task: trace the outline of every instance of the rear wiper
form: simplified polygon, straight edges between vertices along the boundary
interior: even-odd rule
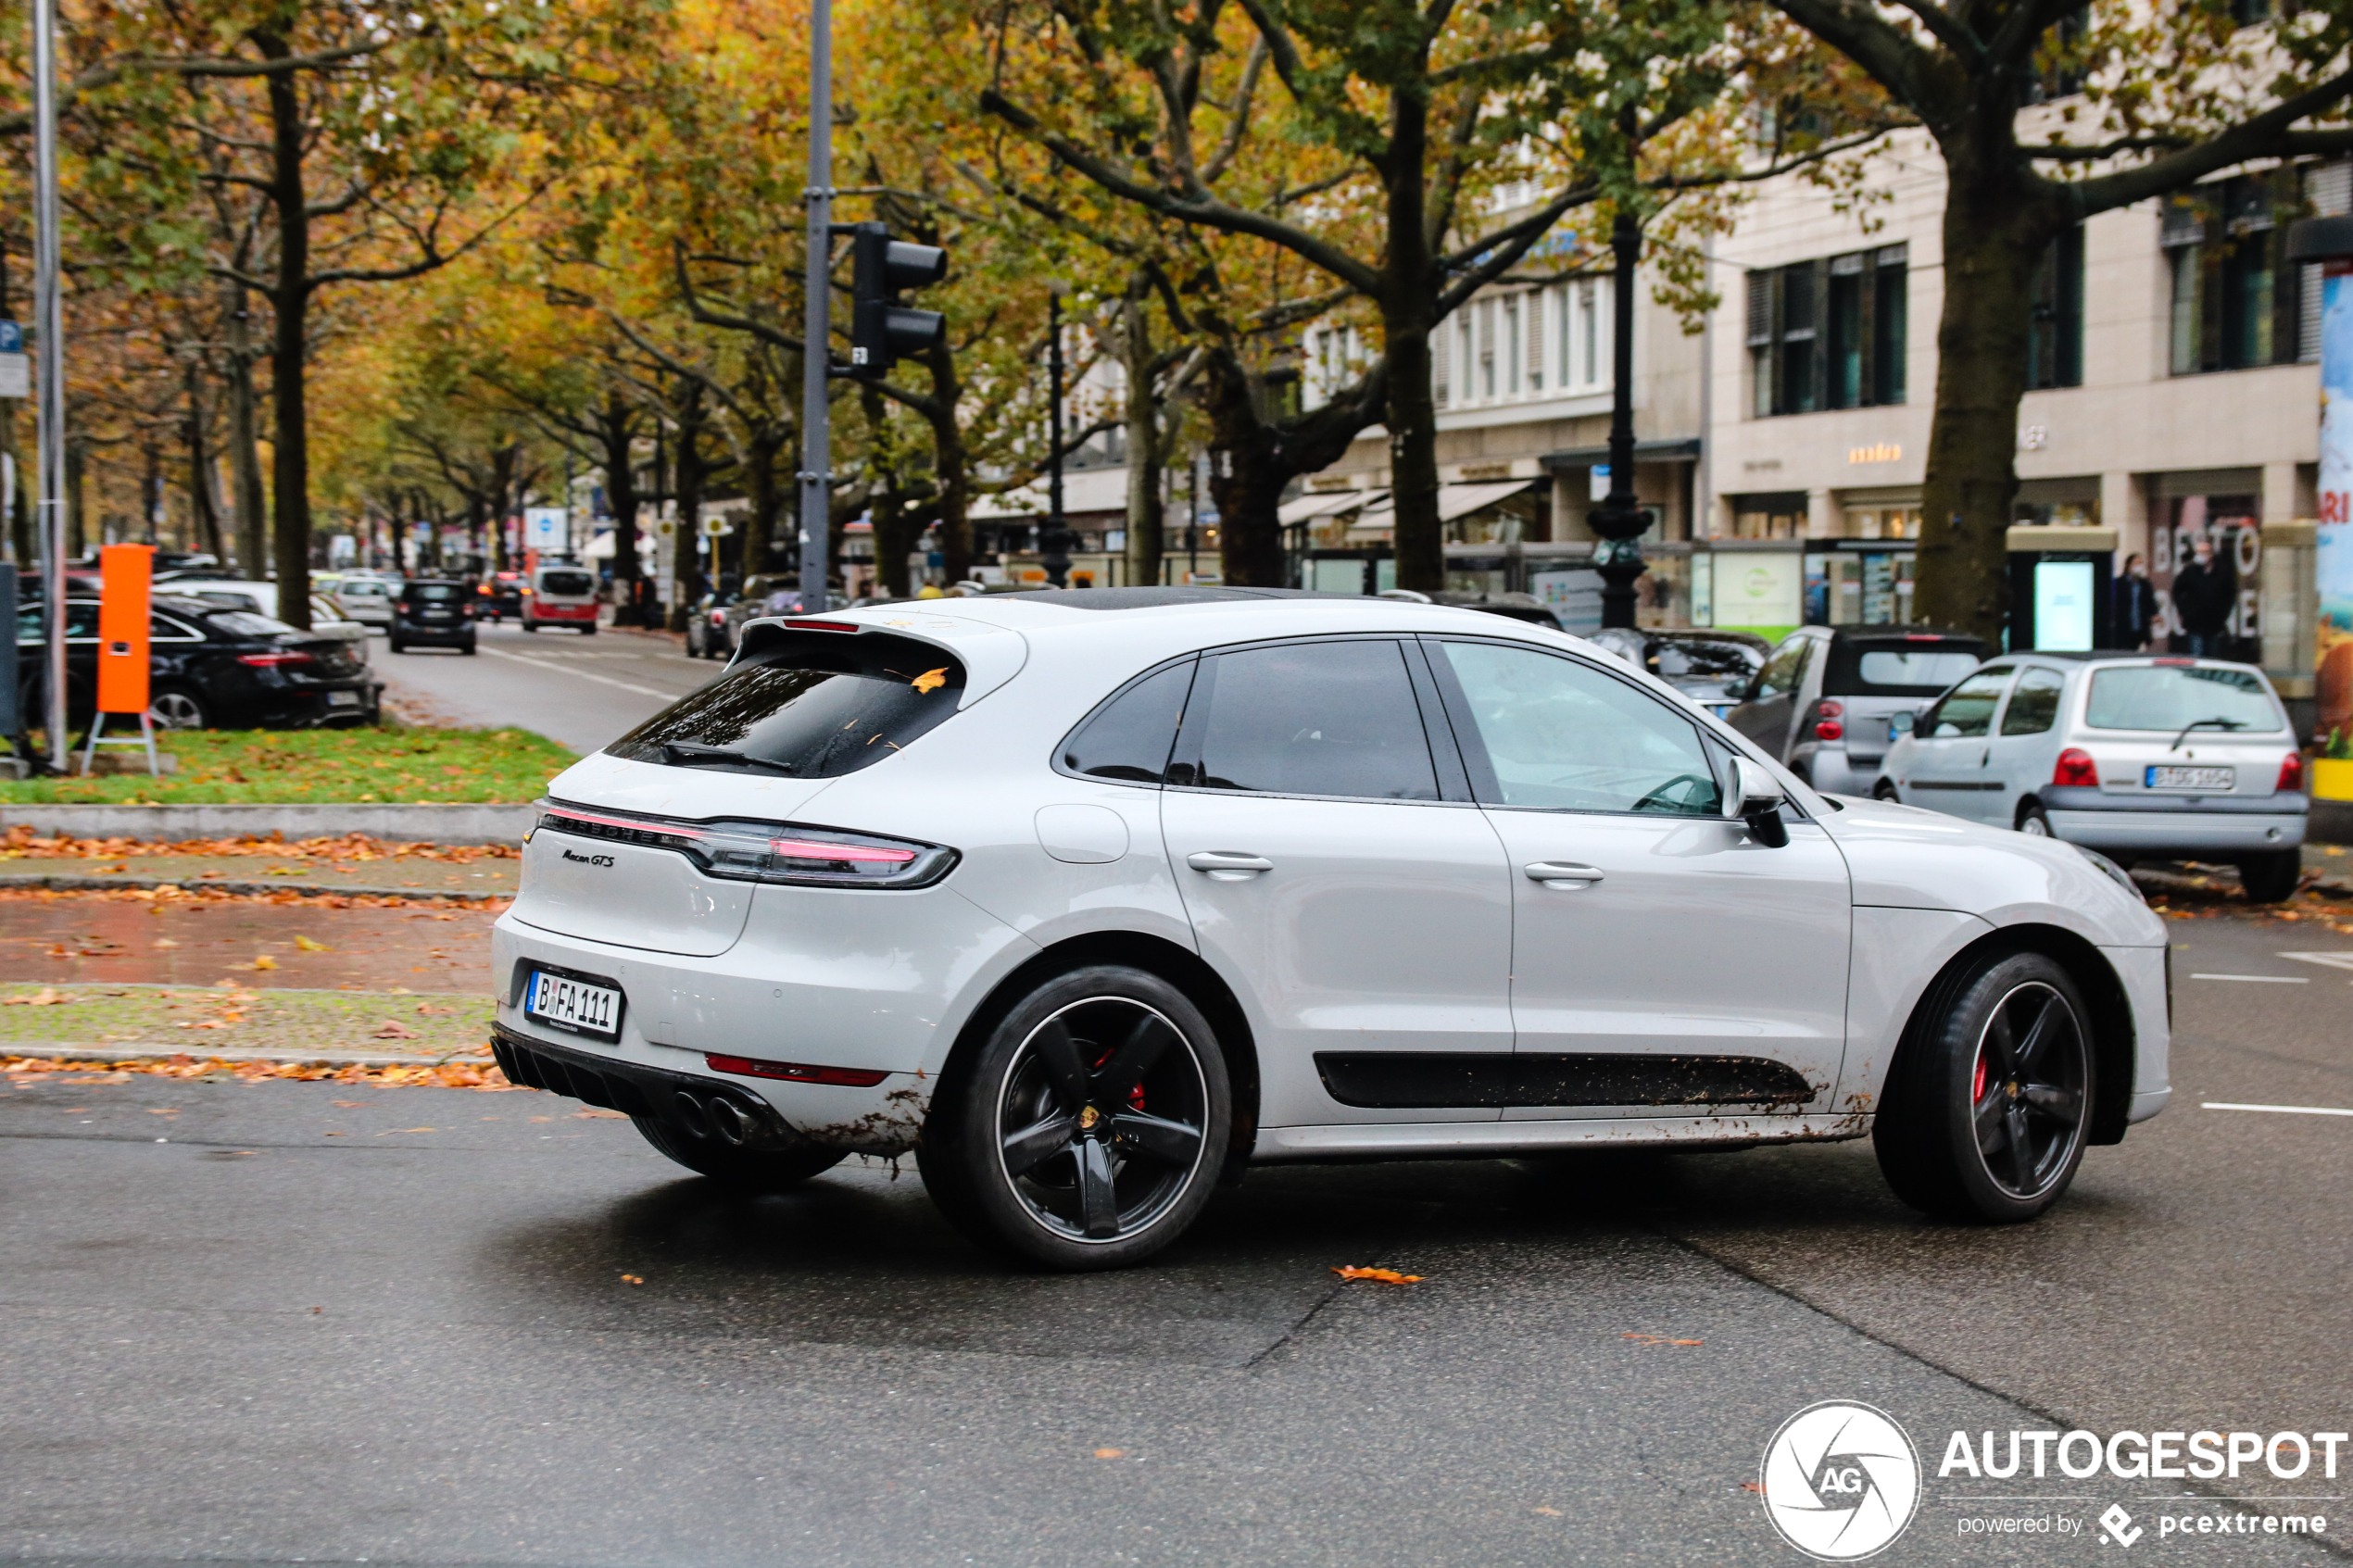
[[[2190,721],[2176,736],[2169,750],[2177,749],[2189,733],[2201,728],[2219,728],[2228,731],[2234,731],[2247,727],[2245,721],[2217,718],[2209,718]]]
[[[674,763],[688,765],[706,762],[721,762],[763,768],[787,773],[798,771],[793,764],[749,754],[733,748],[698,743],[671,740],[660,743],[667,759]]]

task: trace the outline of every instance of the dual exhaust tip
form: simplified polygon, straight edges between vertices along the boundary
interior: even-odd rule
[[[700,1094],[682,1089],[673,1093],[671,1109],[673,1118],[691,1137],[736,1148],[760,1147],[775,1141],[780,1131],[773,1112],[763,1104],[724,1091]]]

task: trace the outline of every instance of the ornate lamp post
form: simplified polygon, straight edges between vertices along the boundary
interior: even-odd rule
[[[1631,628],[1635,625],[1636,580],[1647,570],[1637,541],[1649,523],[1634,495],[1634,438],[1631,401],[1634,314],[1641,241],[1641,224],[1622,204],[1613,225],[1613,411],[1608,445],[1609,490],[1602,504],[1589,512],[1588,522],[1597,540],[1592,561],[1602,579],[1602,626]]]

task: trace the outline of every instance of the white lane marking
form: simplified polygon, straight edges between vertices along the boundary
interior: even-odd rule
[[[2309,977],[2267,976],[2261,975],[2205,972],[2195,972],[2189,977],[2203,980],[2232,981],[2258,983],[2290,984],[2309,984]]]
[[[2319,952],[2301,951],[2297,952],[2282,952],[2277,955],[2282,958],[2343,969],[2353,969],[2353,952]]]
[[[573,668],[546,659],[484,647],[481,652],[491,657],[501,658],[641,694],[674,701],[683,694],[663,691],[618,680],[586,671]]]
[[[2353,1117],[2353,1109],[2326,1108],[2217,1102],[2202,1102],[2202,1109],[2330,1116]]]

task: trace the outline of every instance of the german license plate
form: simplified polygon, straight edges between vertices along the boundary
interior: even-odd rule
[[[536,970],[530,976],[524,994],[524,1012],[531,1018],[560,1029],[610,1040],[618,1038],[623,995],[619,989]]]
[[[2234,787],[2235,771],[2229,767],[2151,766],[2145,770],[2145,787],[2152,789],[2229,791]]]
[[[332,707],[357,707],[360,701],[359,694],[352,691],[334,691],[327,694],[328,704]]]

